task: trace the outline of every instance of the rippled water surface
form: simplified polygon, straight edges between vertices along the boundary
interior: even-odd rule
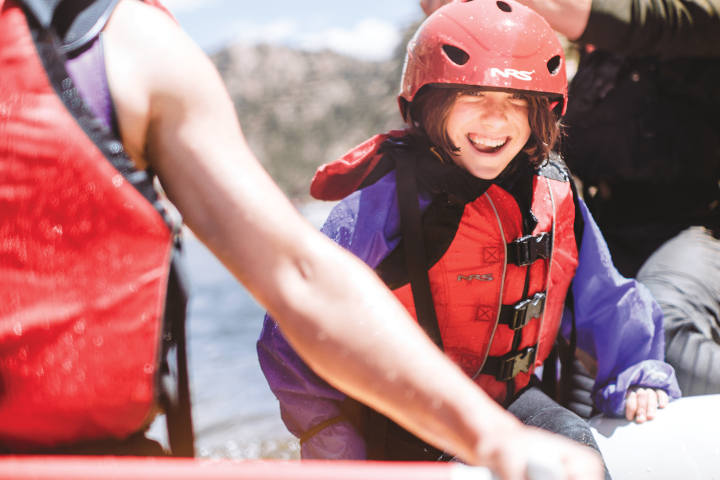
[[[191,234],[185,236],[185,257],[192,288],[188,314],[189,355],[193,418],[196,436],[196,448],[199,455],[205,457],[252,458],[299,458],[299,446],[296,439],[288,432],[280,418],[278,402],[270,390],[258,364],[255,344],[262,326],[264,311],[209,251]],[[332,207],[330,203],[312,203],[300,207],[300,211],[316,228],[320,227]],[[163,425],[153,425],[151,436],[163,437]]]

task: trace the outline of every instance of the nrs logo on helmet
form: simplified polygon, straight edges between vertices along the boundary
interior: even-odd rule
[[[490,72],[490,76],[501,76],[505,78],[512,76],[519,80],[528,81],[532,81],[532,75],[536,71],[520,71],[513,69],[509,69],[501,70],[497,68],[492,68]]]

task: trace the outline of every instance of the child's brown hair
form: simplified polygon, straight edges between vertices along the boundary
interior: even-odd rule
[[[419,140],[428,141],[438,148],[442,157],[447,160],[451,160],[453,155],[457,155],[459,149],[452,141],[447,132],[447,125],[449,113],[457,98],[462,95],[490,89],[481,87],[457,85],[450,88],[439,88],[428,86],[421,90],[407,107],[407,122],[410,127],[411,134]],[[555,115],[550,109],[549,100],[545,97],[524,95],[528,102],[528,119],[531,130],[531,135],[523,149],[528,155],[531,163],[539,163],[552,151],[560,136],[560,126]]]

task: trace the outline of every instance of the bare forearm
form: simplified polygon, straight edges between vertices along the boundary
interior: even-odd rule
[[[519,3],[531,8],[544,17],[554,30],[559,32],[574,41],[581,36],[586,28],[592,5],[592,0],[515,0]],[[420,4],[426,15],[430,15],[436,10],[453,0],[421,0]]]
[[[478,388],[432,344],[395,298],[366,266],[353,258],[348,259],[331,253],[318,260],[314,285],[308,285],[308,297],[316,300],[317,304],[295,305],[287,312],[286,319],[299,313],[316,316],[280,325],[290,341],[315,371],[339,389],[384,413],[431,443],[458,454],[471,463],[481,462],[477,448],[485,433],[515,421]],[[351,279],[337,273],[354,272]]]

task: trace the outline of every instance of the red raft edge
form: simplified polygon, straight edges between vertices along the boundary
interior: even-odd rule
[[[269,460],[246,461],[235,460],[122,457],[23,456],[22,456],[0,456],[0,480],[143,480],[227,480],[231,479],[258,480],[454,480],[471,477],[479,480],[492,478],[487,469],[466,467],[458,464],[442,464],[414,462],[328,461],[291,461]]]

